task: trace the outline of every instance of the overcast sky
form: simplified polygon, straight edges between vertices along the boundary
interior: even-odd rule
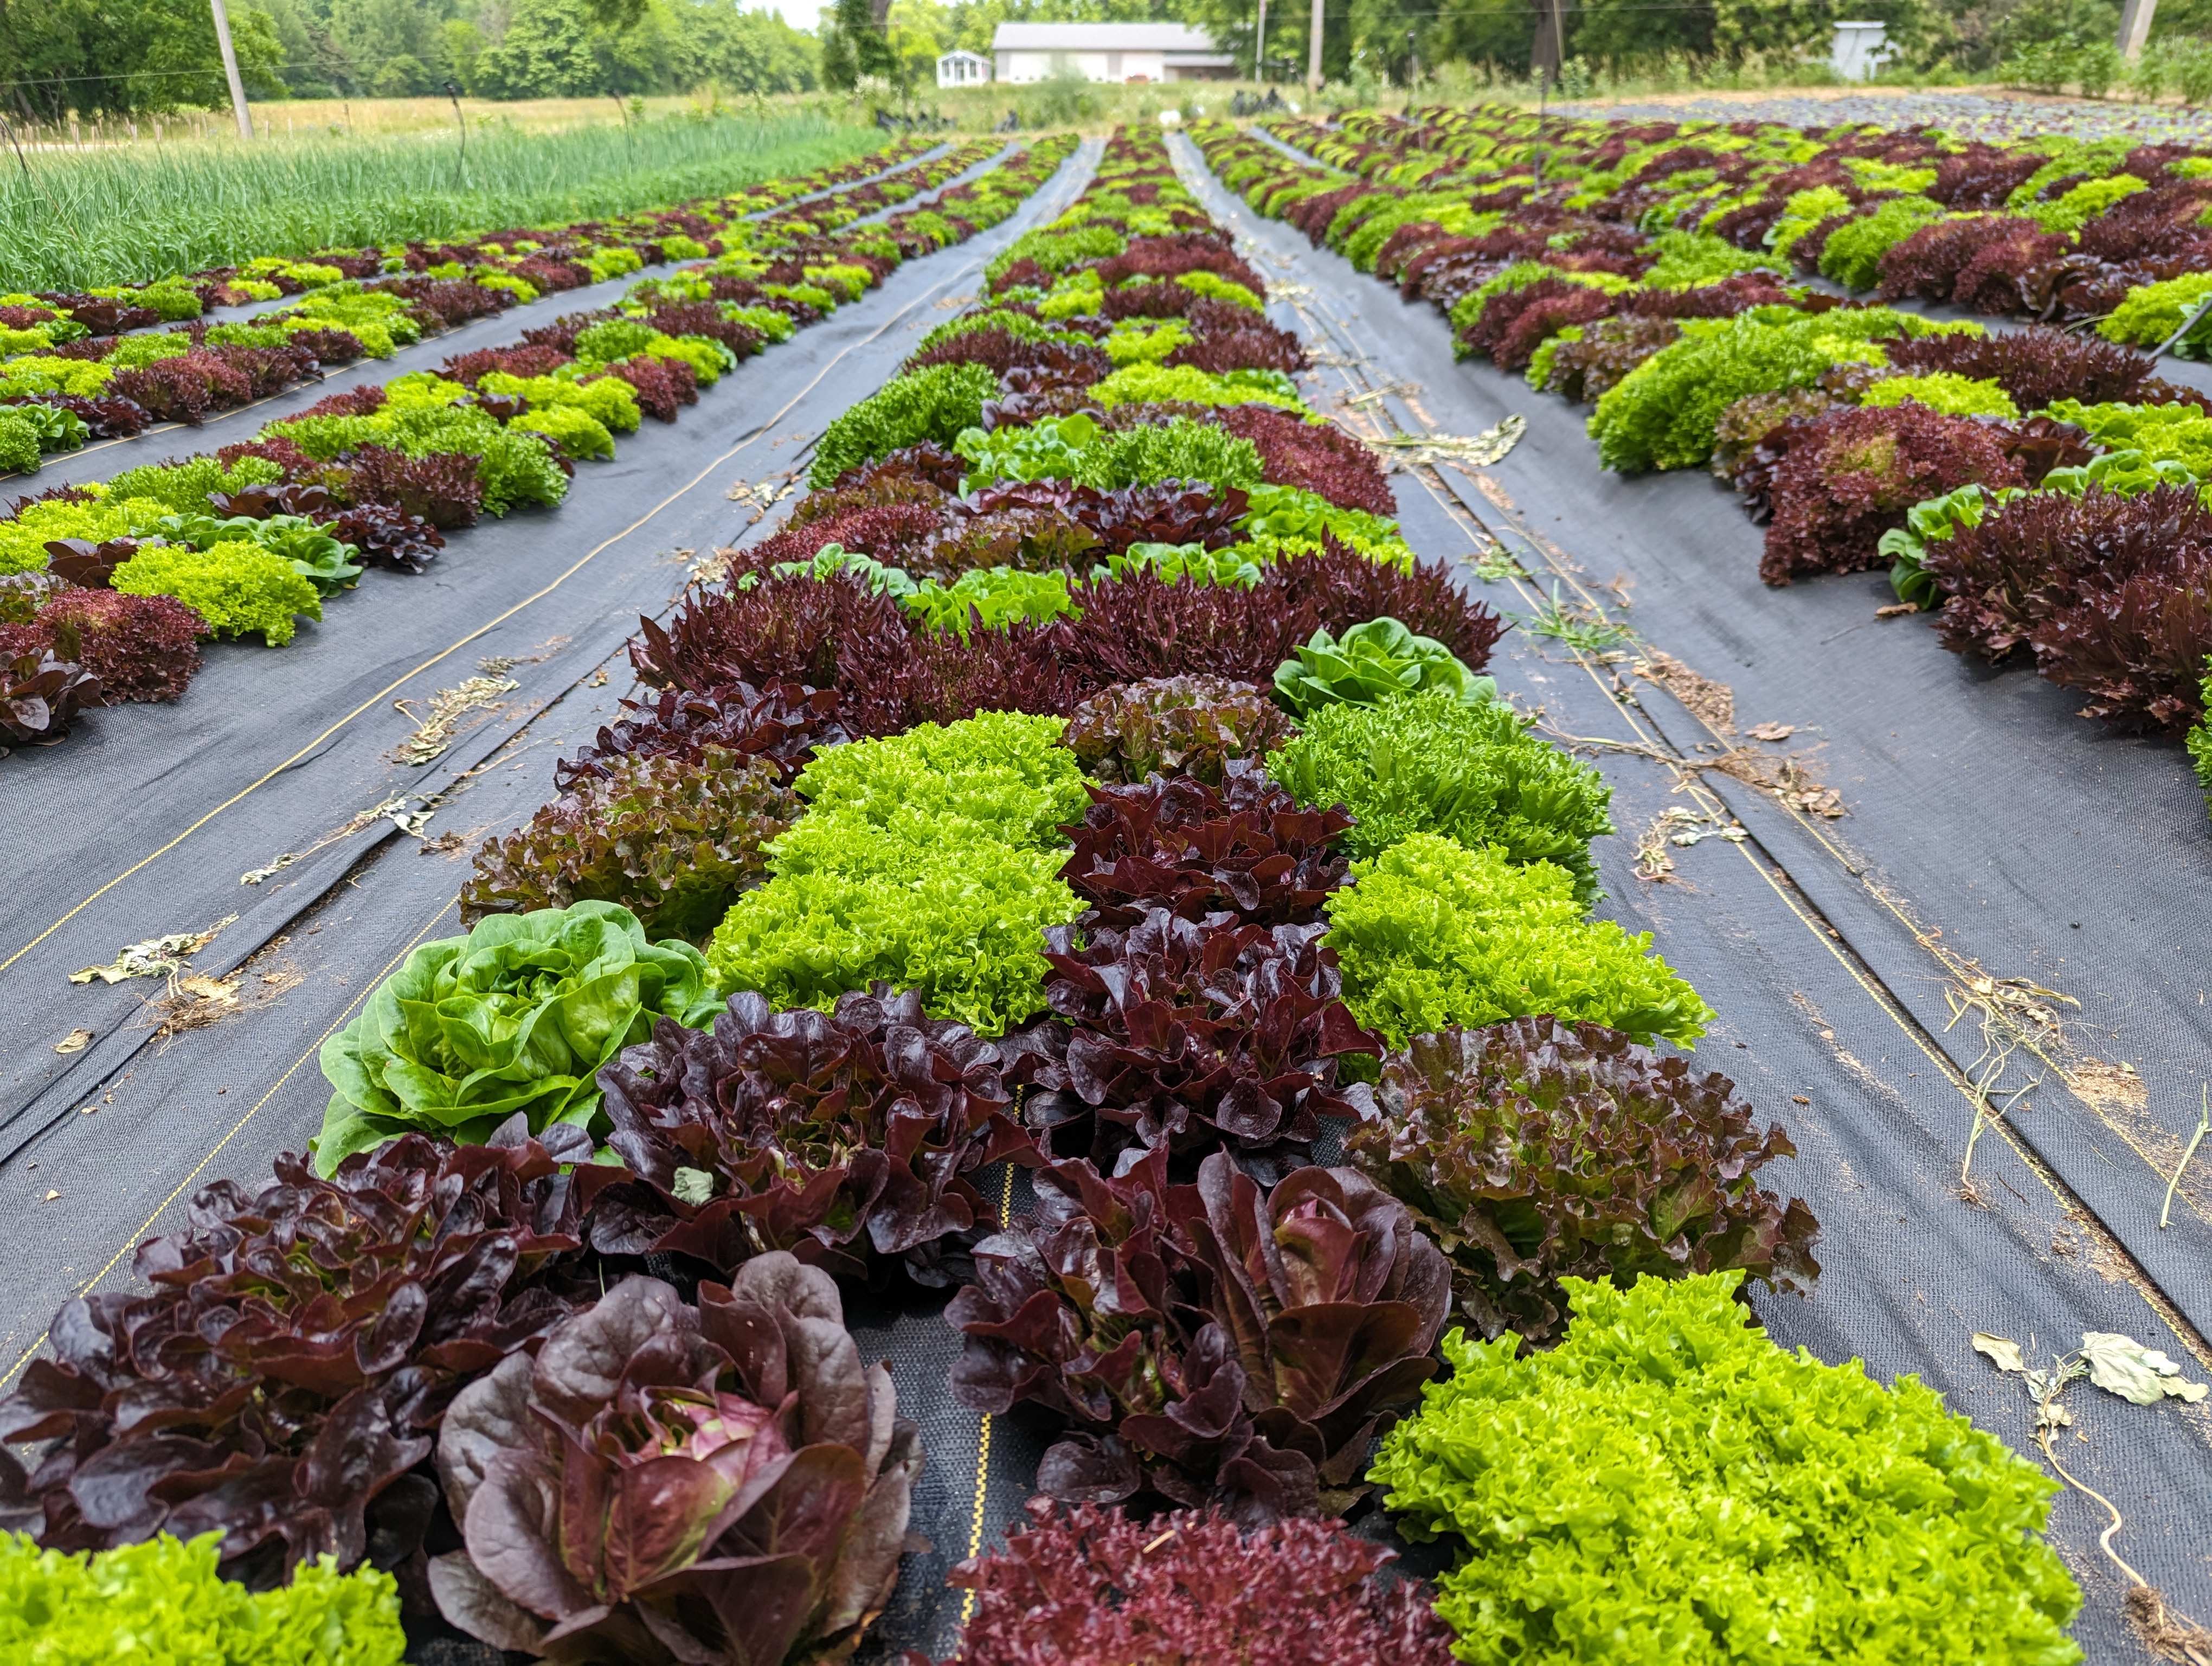
[[[819,14],[823,8],[822,0],[765,0],[769,8],[778,12],[787,23],[797,28],[811,29],[817,26]]]

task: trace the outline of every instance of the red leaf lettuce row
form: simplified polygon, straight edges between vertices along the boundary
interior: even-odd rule
[[[1010,1116],[1013,1098],[1001,1079],[1000,1049],[961,1025],[924,1017],[919,994],[879,986],[873,994],[847,993],[830,1014],[810,1009],[774,1012],[757,994],[738,994],[705,1033],[666,1022],[600,1073],[614,1132],[608,1143],[628,1164],[628,1175],[594,1196],[590,1230],[595,1247],[684,1255],[726,1275],[765,1250],[782,1250],[843,1276],[864,1275],[899,1257],[923,1283],[945,1283],[945,1254],[992,1212],[967,1177],[1001,1158],[1032,1161],[1030,1140]]]
[[[273,1179],[252,1198],[227,1179],[195,1195],[187,1230],[149,1239],[137,1250],[133,1273],[152,1292],[106,1292],[65,1304],[51,1329],[57,1359],[34,1360],[0,1408],[0,1439],[49,1442],[27,1482],[9,1458],[0,1468],[0,1518],[33,1514],[41,1543],[58,1550],[103,1549],[167,1532],[182,1538],[218,1531],[226,1574],[276,1584],[318,1555],[398,1568],[416,1555],[436,1498],[423,1464],[448,1402],[470,1381],[541,1337],[571,1310],[559,1284],[564,1256],[579,1249],[575,1198],[561,1165],[588,1158],[590,1144],[578,1131],[556,1128],[541,1145],[514,1118],[485,1146],[448,1147],[416,1134],[345,1162],[332,1180],[318,1180],[301,1158],[280,1156]]]
[[[1892,368],[1912,374],[1943,372],[1997,381],[2022,411],[2039,410],[2063,398],[2090,404],[2106,402],[2162,403],[2182,391],[2153,379],[2154,361],[2122,345],[2044,326],[1978,334],[1940,334],[1884,341],[1881,345]]]
[[[1254,762],[1232,761],[1219,787],[1188,776],[1108,787],[1085,785],[1091,800],[1081,824],[1069,830],[1073,850],[1060,877],[1091,905],[1077,928],[1128,930],[1157,907],[1194,922],[1231,917],[1244,925],[1307,924],[1319,918],[1322,898],[1346,880],[1350,860],[1335,853],[1334,842],[1352,824],[1342,809],[1304,809]]]
[[[1043,1457],[1039,1491],[1067,1502],[1115,1504],[1150,1491],[1192,1507],[1217,1502],[1243,1523],[1338,1511],[1355,1497],[1370,1440],[1415,1401],[1437,1365],[1430,1354],[1449,1308],[1449,1268],[1401,1205],[1352,1170],[1302,1167],[1267,1191],[1221,1152],[1206,1159],[1196,1186],[1168,1186],[1164,1150],[1155,1151],[1113,1179],[1080,1159],[1051,1165],[1038,1175],[1036,1215],[976,1247],[977,1282],[956,1295],[946,1317],[967,1339],[951,1378],[961,1403],[996,1414],[1030,1402],[1059,1416],[1073,1431]]]
[[[1355,1535],[1340,1522],[1290,1519],[1245,1532],[1219,1511],[1177,1511],[1142,1523],[1087,1505],[1062,1512],[1046,1499],[1030,1501],[1027,1529],[1009,1534],[1005,1548],[961,1564],[949,1583],[978,1594],[974,1615],[963,1630],[957,1666],[1072,1666],[1075,1663],[1168,1662],[1196,1666],[1452,1666],[1452,1630],[1432,1611],[1432,1594],[1420,1580],[1399,1579],[1386,1587],[1373,1577],[1395,1554]],[[907,1666],[927,1666],[923,1657],[909,1653]]]
[[[1376,1056],[1381,1048],[1344,1006],[1334,954],[1320,945],[1325,925],[1200,925],[1155,907],[1128,930],[1097,929],[1079,950],[1067,927],[1048,931],[1046,999],[1054,1014],[1010,1039],[1012,1079],[1038,1089],[1024,1104],[1024,1118],[1053,1155],[1082,1151],[1109,1171],[1139,1151],[1160,1150],[1186,1159],[1225,1146],[1256,1171],[1274,1175],[1305,1160],[1322,1116],[1371,1116],[1371,1093],[1364,1083],[1338,1089],[1339,1058]]]
[[[1811,1253],[1819,1226],[1807,1205],[1758,1189],[1757,1170],[1795,1149],[1778,1124],[1759,1134],[1752,1110],[1724,1076],[1693,1073],[1686,1059],[1661,1056],[1605,1026],[1534,1016],[1482,1028],[1417,1037],[1383,1066],[1383,1120],[1353,1130],[1346,1151],[1358,1167],[1403,1201],[1450,1258],[1456,1305],[1487,1339],[1510,1329],[1537,1347],[1558,1341],[1567,1319],[1562,1278],[1608,1279],[1625,1288],[1645,1274],[1673,1278],[1735,1268],[1783,1287],[1808,1287],[1820,1269]]]
[[[703,1284],[695,1309],[665,1283],[633,1276],[551,1332],[535,1355],[514,1353],[454,1401],[438,1443],[437,1471],[465,1545],[430,1564],[430,1587],[448,1620],[493,1645],[568,1661],[777,1666],[788,1659],[846,1657],[888,1599],[896,1575],[921,1453],[915,1426],[898,1418],[888,1371],[862,1365],[831,1279],[781,1254],[749,1262],[727,1287]]]
[[[2178,732],[2202,713],[2203,660],[2212,638],[2212,516],[2192,487],[2162,485],[2133,496],[2092,485],[2080,498],[2056,492],[2030,494],[1990,510],[1978,525],[1929,544],[1926,568],[1946,598],[1938,622],[1940,641],[1948,648],[2000,659],[2025,642],[2044,677],[2087,693],[2087,714]]]
[[[1320,627],[1334,630],[1385,615],[1446,644],[1469,669],[1480,672],[1504,626],[1494,611],[1462,592],[1441,563],[1420,562],[1408,574],[1344,548],[1325,536],[1323,553],[1273,562],[1253,587],[1165,582],[1152,574],[1069,587],[1082,617],[976,634],[972,643],[911,623],[896,599],[872,593],[854,576],[763,578],[745,589],[694,592],[666,625],[642,619],[631,660],[648,686],[703,691],[734,683],[798,682],[838,691],[841,719],[855,734],[894,734],[923,721],[952,722],[992,708],[1064,714],[1109,686],[1150,678],[1201,675],[1262,684]]]

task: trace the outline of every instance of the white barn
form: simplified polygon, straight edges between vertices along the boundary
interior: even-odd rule
[[[992,41],[998,81],[1032,84],[1072,70],[1093,82],[1135,83],[1233,78],[1236,66],[1231,56],[1217,51],[1211,37],[1202,29],[1178,23],[1000,23]]]
[[[940,56],[936,61],[937,83],[940,88],[976,86],[990,82],[993,77],[993,64],[990,59],[976,53],[963,50],[957,50]]]

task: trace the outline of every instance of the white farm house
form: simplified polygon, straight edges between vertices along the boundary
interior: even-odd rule
[[[1124,83],[1227,79],[1234,76],[1234,59],[1218,50],[1205,30],[1177,23],[1000,23],[992,42],[998,82],[1032,84],[1072,71],[1091,82]]]

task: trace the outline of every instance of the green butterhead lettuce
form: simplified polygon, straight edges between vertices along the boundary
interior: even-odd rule
[[[422,945],[372,995],[357,1018],[322,1047],[321,1065],[334,1090],[315,1148],[318,1170],[328,1176],[345,1157],[414,1130],[479,1142],[512,1114],[525,1112],[533,1134],[558,1122],[587,1128],[600,1107],[595,1073],[624,1046],[643,1040],[658,1016],[702,1022],[720,1007],[700,952],[684,942],[650,943],[635,915],[614,903],[587,900],[564,909],[484,918],[468,935]]]
[[[1339,638],[1322,628],[1277,668],[1273,678],[1277,701],[1295,714],[1305,716],[1337,704],[1372,705],[1393,696],[1437,688],[1471,705],[1495,697],[1495,679],[1476,675],[1441,641],[1416,634],[1399,620],[1385,617],[1352,625]]]

